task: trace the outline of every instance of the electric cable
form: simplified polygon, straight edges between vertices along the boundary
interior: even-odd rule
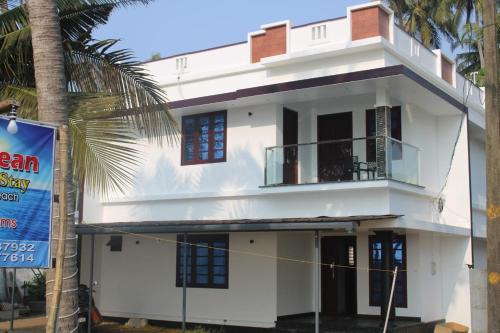
[[[376,271],[393,273],[393,270],[369,268],[370,267],[358,267],[319,262],[308,260],[292,258],[281,256],[277,256],[254,252],[217,247],[201,244],[168,239],[129,232],[108,227],[93,225],[86,225],[89,227],[97,229],[102,229],[110,231],[114,233],[123,234],[149,240],[153,240],[160,243],[163,242],[172,244],[193,246],[197,247],[223,251],[230,253],[244,255],[254,256],[264,258],[290,262],[314,265],[330,267],[331,268],[336,267],[340,268],[353,269],[365,271]],[[409,270],[400,269],[399,272],[408,272]],[[416,272],[419,270],[415,270],[412,272]]]

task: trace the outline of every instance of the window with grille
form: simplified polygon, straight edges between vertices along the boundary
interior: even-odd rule
[[[219,234],[215,235],[191,235],[187,237],[187,266],[186,283],[187,287],[204,288],[217,288],[224,289],[228,288],[228,270],[229,256],[228,252],[229,244],[229,236],[226,234]],[[178,288],[183,286],[184,257],[183,235],[178,235],[177,256],[177,261],[176,284]]]
[[[226,118],[227,114],[226,110],[208,113],[182,117],[182,149],[181,164],[186,165],[221,162],[226,162],[227,122]]]
[[[406,235],[395,235],[393,239],[393,259],[394,267],[398,265],[398,276],[397,274],[394,296],[394,303],[396,307],[407,308],[407,279],[406,244]],[[369,300],[370,306],[381,306],[383,275],[385,272],[373,270],[370,270],[369,277],[369,287],[370,291],[369,296]],[[369,236],[369,265],[370,269],[383,269],[382,241],[375,236]]]

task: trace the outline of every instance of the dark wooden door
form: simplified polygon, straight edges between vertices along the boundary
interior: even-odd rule
[[[318,116],[317,122],[318,136],[318,174],[319,182],[335,181],[352,180],[353,175],[352,156],[352,112],[323,115]],[[347,141],[324,143],[320,143],[326,141],[331,141],[334,140],[345,140]]]
[[[283,178],[283,183],[288,184],[297,184],[298,180],[298,116],[297,112],[285,108],[283,111],[283,141],[284,149]]]
[[[341,267],[334,267],[322,266],[322,314],[334,316],[354,316],[357,314],[356,273],[356,237],[348,236],[332,236],[322,238],[321,253],[321,262],[326,263],[343,266]]]

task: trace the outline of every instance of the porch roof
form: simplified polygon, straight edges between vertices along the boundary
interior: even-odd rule
[[[468,113],[468,108],[463,102],[437,86],[408,67],[403,64],[384,67],[357,71],[333,75],[298,80],[260,86],[241,89],[229,92],[199,97],[172,101],[168,103],[169,109],[180,109],[225,103],[241,99],[273,94],[292,92],[305,89],[323,87],[359,82],[369,80],[393,77],[401,77],[405,78],[432,94],[431,96],[436,96],[451,106],[465,113]]]
[[[386,214],[388,215],[366,215],[334,217],[323,216],[306,218],[292,218],[258,219],[220,220],[196,220],[174,221],[155,221],[129,222],[81,224],[76,225],[76,234],[107,234],[130,233],[176,233],[191,232],[195,233],[208,232],[227,232],[250,231],[280,231],[352,229],[358,226],[361,221],[394,219],[403,216],[401,215]]]

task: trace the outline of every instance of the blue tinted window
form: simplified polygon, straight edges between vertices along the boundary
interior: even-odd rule
[[[406,256],[406,240],[405,236],[395,235],[393,241],[393,265],[398,267],[398,274],[396,280],[394,299],[395,305],[398,307],[407,307],[407,301]],[[392,274],[390,273],[376,270],[383,268],[382,246],[382,242],[374,236],[370,236],[370,269],[374,269],[370,271],[370,306],[380,306],[381,301],[382,285],[384,278],[384,274]]]
[[[213,288],[227,288],[228,282],[228,239],[228,235],[194,235],[188,237],[188,250],[187,283],[188,287]],[[179,243],[177,249],[177,286],[182,286],[183,268],[183,256],[184,252],[182,244]],[[179,242],[182,242],[182,236],[178,237]]]
[[[226,111],[220,111],[206,114],[195,115],[183,117],[182,136],[183,137],[182,144],[182,164],[192,164],[225,161],[226,155]]]
[[[222,285],[225,284],[226,278],[225,280],[225,276],[221,275],[216,275],[218,276],[214,276],[214,284]]]

